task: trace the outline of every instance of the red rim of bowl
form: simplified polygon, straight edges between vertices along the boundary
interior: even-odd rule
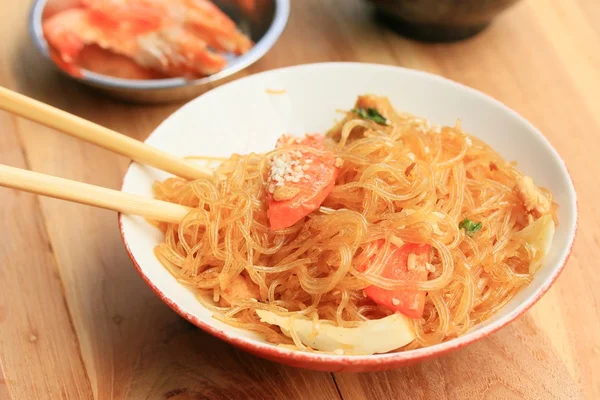
[[[445,354],[475,342],[494,333],[509,324],[529,310],[550,288],[556,281],[564,269],[572,253],[579,226],[579,214],[578,199],[575,191],[575,222],[571,244],[564,260],[549,279],[543,284],[535,295],[518,306],[516,310],[504,317],[478,330],[435,345],[414,350],[371,355],[337,355],[322,353],[312,353],[288,349],[264,342],[244,338],[215,327],[201,320],[196,316],[185,311],[156,286],[145,274],[133,254],[124,233],[122,213],[118,215],[120,235],[127,252],[138,273],[155,294],[174,311],[186,320],[210,334],[224,341],[244,350],[260,356],[306,368],[333,370],[341,370],[352,366],[369,367],[380,369],[418,362]],[[575,188],[574,181],[558,151],[552,146],[565,168],[573,188]],[[521,117],[525,119],[513,110],[489,96],[484,95]],[[121,184],[121,190],[124,188],[126,173]]]

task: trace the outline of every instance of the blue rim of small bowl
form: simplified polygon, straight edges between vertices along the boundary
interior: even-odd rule
[[[232,75],[246,68],[264,56],[272,47],[283,32],[287,23],[290,11],[290,0],[274,0],[275,6],[274,16],[269,28],[262,38],[245,54],[234,59],[221,71],[215,74],[195,80],[187,80],[183,78],[173,78],[150,80],[139,80],[117,78],[82,69],[82,77],[70,77],[87,83],[106,88],[136,90],[148,90],[173,89],[185,87],[198,86],[216,82]],[[48,0],[35,0],[30,13],[29,30],[36,47],[47,59],[51,61],[49,46],[44,36],[42,28],[42,15]]]

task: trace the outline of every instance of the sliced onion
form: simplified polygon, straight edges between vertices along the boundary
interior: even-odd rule
[[[535,258],[537,260],[530,264],[529,270],[530,274],[535,273],[541,267],[544,257],[549,253],[552,243],[555,230],[554,221],[550,215],[544,215],[514,235],[525,241],[533,247],[540,253],[540,256]]]
[[[330,321],[319,320],[314,324],[312,319],[302,316],[291,317],[278,315],[272,312],[261,310],[255,310],[262,321],[272,325],[278,325],[285,335],[291,337],[290,331],[293,330],[300,341],[305,345],[320,351],[338,354],[361,354],[365,355],[388,352],[403,347],[416,339],[410,319],[398,313],[377,320],[363,321],[358,327],[346,328],[333,325]]]

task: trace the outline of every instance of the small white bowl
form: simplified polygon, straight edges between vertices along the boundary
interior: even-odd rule
[[[435,75],[396,67],[353,63],[327,63],[292,67],[265,72],[241,79],[213,90],[187,104],[162,123],[148,139],[147,143],[178,156],[200,155],[227,156],[233,153],[264,152],[272,149],[277,138],[283,133],[326,132],[340,116],[335,110],[350,108],[358,95],[368,93],[388,96],[397,109],[424,117],[437,124],[453,125],[458,117],[464,130],[484,140],[507,159],[517,161],[521,170],[541,185],[550,189],[559,205],[559,223],[551,250],[533,281],[496,315],[460,337],[434,346],[410,351],[368,356],[340,356],[293,351],[269,344],[258,335],[226,325],[212,318],[211,313],[198,302],[192,292],[177,282],[155,258],[152,250],[161,240],[161,233],[142,218],[120,215],[121,231],[124,243],[141,276],[163,301],[186,319],[208,332],[243,349],[266,358],[291,365],[330,371],[373,371],[404,365],[442,354],[473,342],[494,332],[528,310],[550,287],[564,267],[571,250],[577,226],[577,198],[571,179],[561,158],[545,137],[525,119],[499,102],[477,91]],[[124,178],[123,191],[150,197],[153,181],[164,179],[169,175],[133,162]],[[285,92],[274,95],[272,90]]]
[[[172,78],[145,80],[125,79],[104,75],[83,69],[81,78],[72,76],[59,69],[69,77],[114,97],[138,103],[160,103],[184,100],[188,100],[228,80],[234,74],[248,67],[265,55],[276,42],[284,30],[289,16],[290,8],[289,0],[261,0],[260,7],[250,13],[243,12],[240,7],[233,6],[231,2],[226,1],[212,0],[230,16],[256,44],[246,53],[240,56],[231,56],[227,65],[223,70],[215,74],[193,80],[182,78]],[[30,14],[29,27],[34,44],[45,58],[51,61],[49,45],[44,36],[42,26],[44,11],[50,0],[35,0]]]

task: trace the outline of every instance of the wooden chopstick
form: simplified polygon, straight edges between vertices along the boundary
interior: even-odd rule
[[[140,196],[106,188],[21,169],[0,164],[0,186],[7,187],[41,195],[93,206],[124,213],[141,216],[149,219],[172,223],[179,223],[191,209],[181,205]]]
[[[89,121],[12,91],[0,86],[0,108],[17,115],[63,132],[125,156],[136,161],[162,170],[184,178],[192,180],[212,176],[213,170],[164,152],[139,141]]]

